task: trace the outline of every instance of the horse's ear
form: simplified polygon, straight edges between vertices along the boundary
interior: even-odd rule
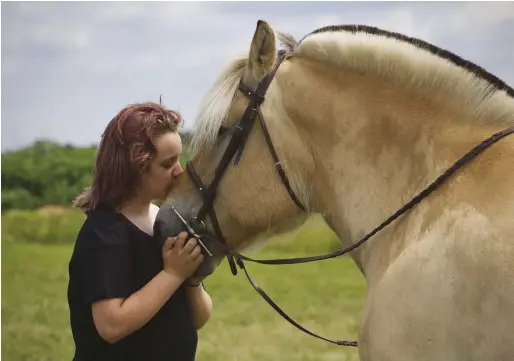
[[[275,35],[272,29],[265,21],[259,20],[252,40],[249,57],[249,69],[253,76],[260,78],[270,72],[275,62],[276,52]]]

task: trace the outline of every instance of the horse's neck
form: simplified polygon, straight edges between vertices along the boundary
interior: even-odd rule
[[[456,160],[491,133],[471,123],[464,125],[464,117],[456,113],[452,114],[441,105],[417,98],[413,93],[402,89],[392,90],[380,82],[355,73],[321,74],[306,66],[295,86],[290,87],[291,96],[299,100],[288,104],[288,112],[297,118],[308,136],[306,141],[315,154],[316,174],[312,175],[311,181],[314,185],[311,201],[318,212],[322,213],[345,244],[354,243],[401,207],[426,186]],[[372,250],[380,248],[383,253],[381,262],[389,262],[388,257],[394,258],[406,246],[408,227],[419,227],[416,211],[407,216],[393,238],[381,243],[380,238],[387,238],[395,225],[384,230],[362,247],[363,253],[356,251],[354,255],[365,269],[367,260],[373,259]],[[304,82],[312,84],[304,87]]]

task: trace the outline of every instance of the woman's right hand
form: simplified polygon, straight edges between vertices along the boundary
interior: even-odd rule
[[[190,277],[200,265],[203,259],[200,247],[194,237],[187,240],[188,232],[182,232],[176,237],[169,237],[165,242],[162,248],[162,252],[164,267],[166,272],[175,276],[182,280],[184,280]]]

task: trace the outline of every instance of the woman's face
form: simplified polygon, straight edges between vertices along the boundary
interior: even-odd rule
[[[182,143],[178,132],[168,132],[158,137],[155,141],[155,145],[157,152],[156,156],[147,171],[143,174],[142,181],[142,186],[143,192],[151,198],[157,200],[163,200],[172,187],[176,182],[178,177],[183,171],[179,162],[179,158],[182,152]]]

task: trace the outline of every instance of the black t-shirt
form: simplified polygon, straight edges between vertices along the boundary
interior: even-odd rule
[[[154,238],[141,230],[121,214],[109,209],[91,211],[80,231],[69,265],[68,299],[72,332],[76,347],[74,361],[132,361],[194,361],[198,337],[192,315],[189,309],[184,284],[179,288],[151,320],[141,328],[118,342],[111,344],[102,339],[96,330],[92,316],[91,303],[100,299],[127,297],[140,289],[162,270],[163,266],[161,247]]]

